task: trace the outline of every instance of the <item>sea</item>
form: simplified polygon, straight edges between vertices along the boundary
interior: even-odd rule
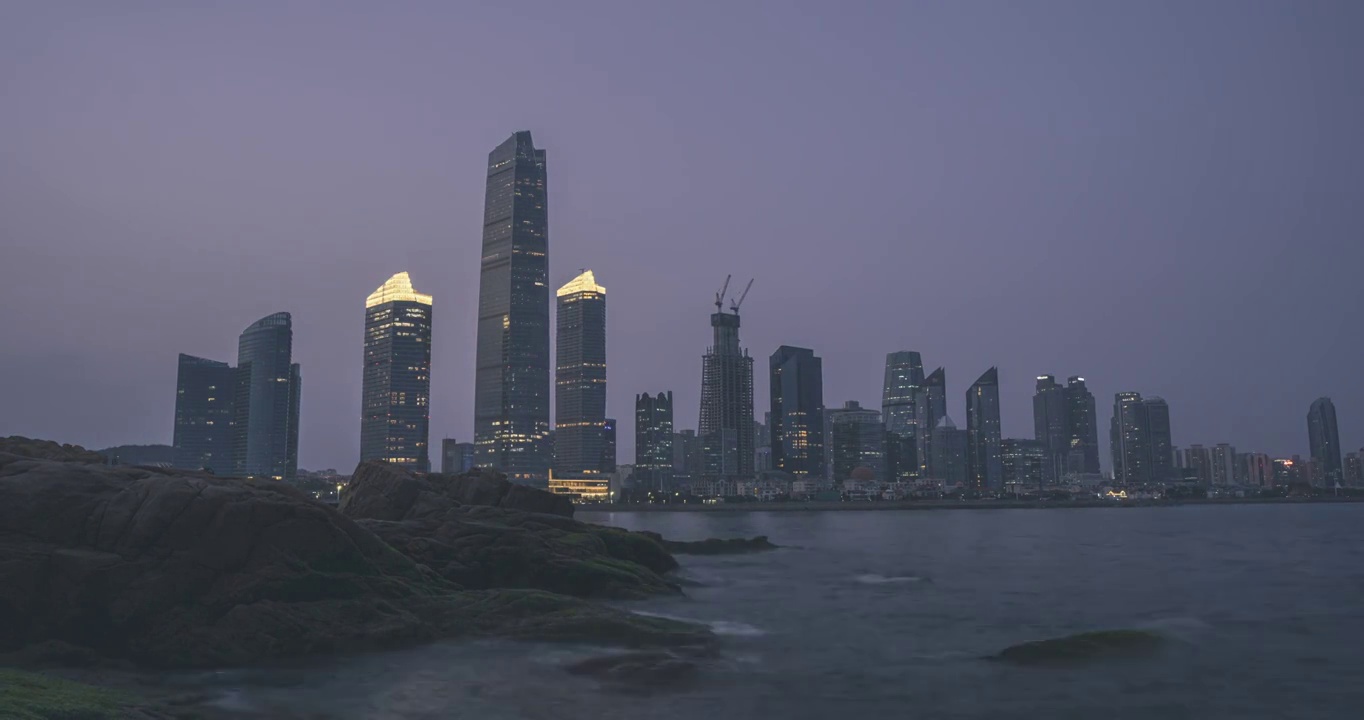
[[[390,720],[461,718],[561,720],[780,718],[784,720],[890,718],[1058,718],[1143,719],[1364,718],[1364,504],[1279,504],[1124,508],[903,511],[579,512],[580,519],[688,540],[764,535],[782,548],[755,554],[680,558],[685,596],[622,604],[630,610],[706,623],[722,638],[721,651],[680,686],[633,691],[565,671],[566,665],[604,653],[601,648],[497,641],[443,643],[401,651],[318,661],[291,668],[197,674],[176,680],[212,692],[216,709],[240,717]],[[1150,657],[1101,660],[1068,667],[1019,667],[983,659],[1011,645],[1090,630],[1151,629],[1167,641]]]

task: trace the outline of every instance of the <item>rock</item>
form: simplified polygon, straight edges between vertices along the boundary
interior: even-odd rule
[[[731,554],[739,554],[777,549],[780,546],[770,543],[766,536],[757,536],[752,538],[738,538],[726,539],[712,538],[701,541],[668,541],[658,537],[659,541],[666,550],[675,554],[714,555]]]
[[[504,505],[516,491],[500,494],[494,478],[469,475],[449,480],[439,476],[419,477],[383,463],[362,463],[353,476],[339,510],[416,562],[433,569],[445,579],[465,589],[510,588],[538,589],[587,598],[636,599],[661,594],[678,594],[679,587],[660,576],[678,567],[674,558],[651,536],[576,521],[562,513],[536,513],[510,509]],[[527,495],[511,504],[538,508],[542,499],[531,501]],[[475,499],[501,504],[475,504]]]
[[[565,670],[571,674],[593,677],[610,686],[627,691],[644,691],[674,689],[691,684],[695,679],[699,669],[695,660],[681,658],[671,653],[654,651],[617,654],[589,658],[566,666]]]
[[[50,720],[62,718],[77,720],[120,720],[130,717],[155,717],[133,709],[131,698],[121,693],[43,675],[0,668],[0,717],[9,720]]]
[[[52,441],[33,439],[20,436],[0,437],[0,452],[29,458],[88,463],[103,464],[107,461],[104,456],[76,445],[60,444]]]
[[[351,519],[280,482],[223,478],[179,471],[46,461],[0,452],[0,619],[0,653],[54,641],[88,649],[105,658],[126,659],[147,666],[176,668],[242,665],[291,656],[388,648],[445,637],[497,634],[540,639],[575,639],[629,646],[706,642],[708,631],[682,623],[663,624],[570,598],[518,589],[460,594],[456,585],[397,551]],[[554,522],[574,522],[561,516],[536,515]]]
[[[1128,629],[1090,632],[1081,633],[1059,638],[1024,643],[1008,647],[990,659],[1025,665],[1044,665],[1073,664],[1108,658],[1127,658],[1148,656],[1159,650],[1164,644],[1164,638],[1154,632]]]
[[[341,499],[339,508],[349,517],[396,521],[421,518],[440,513],[453,506],[489,506],[508,510],[573,517],[573,505],[567,497],[509,482],[501,474],[485,470],[476,470],[450,477],[434,474],[417,477],[399,467],[376,461],[359,463]]]

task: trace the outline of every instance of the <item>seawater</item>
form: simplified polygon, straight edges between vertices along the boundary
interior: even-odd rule
[[[565,664],[603,652],[598,648],[502,642],[449,643],[267,671],[207,674],[177,680],[216,690],[222,710],[248,717],[422,720],[440,718],[612,719],[755,718],[1151,718],[1362,718],[1364,706],[1364,504],[1287,504],[1107,509],[908,511],[578,513],[586,521],[655,531],[675,539],[766,535],[783,549],[751,555],[680,558],[686,596],[625,604],[631,610],[706,623],[724,640],[722,657],[704,666],[694,685],[675,691],[626,695],[561,670]],[[1147,628],[1170,639],[1161,654],[1138,660],[1102,661],[1068,669],[1013,667],[980,659],[1015,643],[1112,628]]]

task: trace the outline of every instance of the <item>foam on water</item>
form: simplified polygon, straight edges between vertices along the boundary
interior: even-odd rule
[[[859,583],[873,585],[910,583],[921,582],[925,579],[919,576],[887,576],[873,573],[869,573],[856,576],[855,581]]]
[[[639,611],[634,610],[635,614],[709,626],[710,630],[718,635],[746,637],[753,637],[767,634],[766,631],[749,624],[735,621],[717,620],[707,620],[683,617],[659,613]]]

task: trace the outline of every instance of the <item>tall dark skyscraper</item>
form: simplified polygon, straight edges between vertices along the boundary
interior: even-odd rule
[[[753,475],[755,451],[753,399],[753,360],[739,345],[740,318],[737,310],[729,313],[723,311],[721,297],[717,295],[717,312],[712,314],[713,344],[703,357],[703,373],[698,434],[701,438],[703,451],[702,476],[707,479],[728,478],[746,479]]]
[[[381,460],[413,470],[430,471],[429,434],[432,308],[432,296],[416,292],[406,271],[394,275],[366,298],[365,309],[360,460]]]
[[[610,472],[606,466],[606,289],[596,283],[593,273],[588,269],[557,290],[556,411],[554,450],[554,467],[556,474],[577,474],[591,472]],[[610,462],[614,468],[614,453]]]
[[[285,311],[263,317],[248,327],[239,337],[237,389],[234,398],[234,436],[233,447],[235,475],[292,479],[296,477],[301,380],[300,365],[291,362],[292,336],[291,315]]]
[[[1314,484],[1332,488],[1343,479],[1341,448],[1338,432],[1336,411],[1333,402],[1327,397],[1320,397],[1311,404],[1307,417],[1309,437],[1309,451],[1314,464],[1314,477],[1310,480]]]
[[[1157,483],[1172,482],[1175,478],[1173,459],[1173,448],[1169,409],[1166,401],[1158,397],[1152,397],[1144,400],[1151,457],[1150,461],[1151,481]]]
[[[448,475],[461,473],[474,468],[474,443],[460,442],[453,438],[442,439],[441,466],[441,473]]]
[[[674,459],[674,417],[672,391],[653,396],[647,393],[635,395],[635,463],[634,476],[637,486],[656,491],[669,491],[672,486]]]
[[[822,373],[822,360],[809,349],[781,345],[770,357],[770,436],[772,464],[775,469],[790,473],[798,479],[823,478],[825,473]]]
[[[924,371],[920,353],[911,351],[900,351],[887,354],[885,364],[882,403],[882,417],[886,430],[897,435],[915,435],[917,420],[915,405],[919,392],[925,381]]]
[[[1173,453],[1168,404],[1158,396],[1143,400],[1139,393],[1124,392],[1115,394],[1113,415],[1110,426],[1110,436],[1115,482],[1126,485],[1138,485],[1174,481]]]
[[[880,413],[873,409],[861,407],[857,401],[847,401],[842,408],[829,411],[833,481],[840,482],[849,478],[858,467],[870,469],[878,481],[884,479],[884,444],[885,432]]]
[[[236,387],[236,371],[227,363],[181,354],[178,361],[177,386],[173,440],[175,467],[192,470],[209,469],[220,475],[234,473],[233,448],[234,397]]]
[[[947,486],[965,486],[968,481],[967,471],[968,435],[967,431],[958,429],[949,416],[944,415],[932,432],[933,439],[931,443],[933,478],[940,480]]]
[[[489,154],[483,228],[476,356],[475,414],[475,441],[478,465],[503,470],[512,481],[545,486],[551,459],[546,437],[550,431],[550,349],[549,324],[547,179],[545,150],[535,148],[529,131],[517,132]]]
[[[998,373],[997,368],[991,367],[968,389],[966,397],[968,445],[968,482],[977,493],[1002,490],[1003,479],[1001,461],[1001,428]]]
[[[926,377],[916,395],[915,403],[916,427],[925,431],[916,433],[916,457],[919,464],[919,477],[943,478],[942,471],[934,465],[935,459],[938,455],[934,453],[932,445],[936,437],[934,432],[943,419],[947,417],[945,372],[944,368],[939,367]]]
[[[1083,377],[1068,377],[1065,393],[1067,408],[1068,432],[1070,443],[1070,454],[1067,463],[1067,471],[1073,473],[1096,474],[1100,472],[1097,411],[1095,398],[1088,389]]]
[[[1071,440],[1069,410],[1065,388],[1056,382],[1052,375],[1044,375],[1037,378],[1036,389],[1033,399],[1034,438],[1043,445],[1045,453],[1043,473],[1047,482],[1057,482],[1067,471],[1067,462],[1071,449]]]

